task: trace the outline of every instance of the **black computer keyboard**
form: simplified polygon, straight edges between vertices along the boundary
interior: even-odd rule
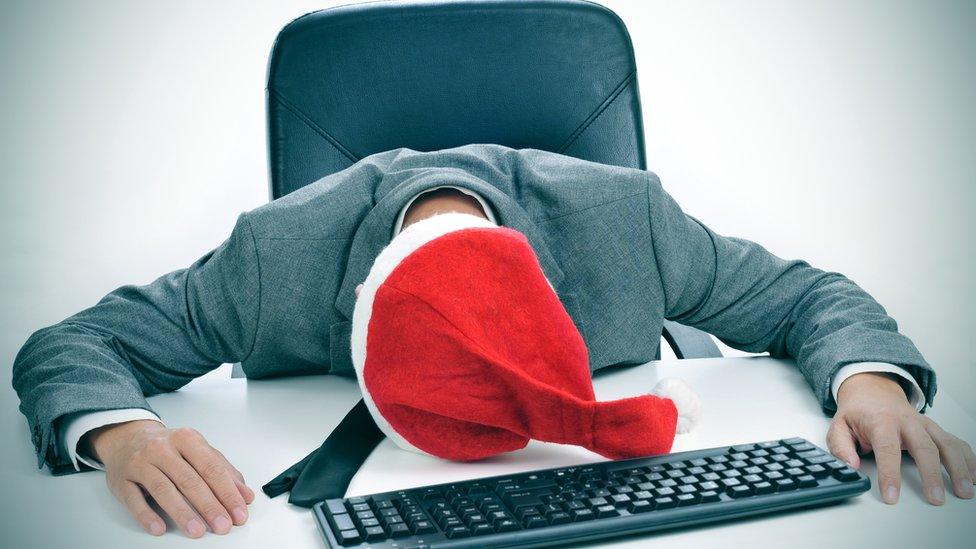
[[[312,507],[320,529],[330,547],[424,548],[429,547],[535,547],[606,538],[828,503],[869,491],[870,479],[802,438],[787,439],[676,453],[667,455],[534,471],[321,502]]]

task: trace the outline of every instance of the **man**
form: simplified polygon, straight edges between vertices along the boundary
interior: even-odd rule
[[[612,364],[641,364],[656,357],[664,317],[708,331],[737,349],[793,357],[833,423],[826,437],[831,451],[857,468],[859,450],[876,454],[882,498],[892,504],[899,498],[901,450],[907,449],[918,464],[928,502],[944,503],[943,465],[957,497],[972,498],[976,460],[971,447],[921,414],[936,394],[935,373],[876,301],[842,274],[818,270],[800,260],[783,261],[754,242],[718,235],[680,210],[652,172],[604,165],[543,151],[477,144],[431,152],[397,149],[373,155],[278,200],[241,215],[227,241],[188,267],[165,275],[148,285],[120,287],[90,308],[31,335],[15,360],[13,382],[31,429],[40,464],[58,471],[104,466],[110,488],[149,533],[160,535],[166,526],[146,502],[148,493],[189,537],[225,532],[247,520],[246,508],[255,496],[238,471],[194,430],[165,428],[143,397],[175,389],[225,362],[241,362],[249,377],[325,372],[353,376],[348,339],[356,291],[379,252],[404,226],[446,211],[470,213],[524,233],[538,256],[544,273],[585,339],[592,371]]]

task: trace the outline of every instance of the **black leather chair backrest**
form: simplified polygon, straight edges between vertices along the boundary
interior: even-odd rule
[[[607,164],[645,169],[645,154],[638,87],[632,43],[624,23],[610,10],[594,3],[574,0],[463,0],[434,2],[385,1],[343,6],[310,13],[289,23],[278,35],[270,57],[267,90],[271,198],[278,198],[313,181],[343,169],[371,154],[403,146],[423,152],[474,143],[496,143],[515,148],[536,148]]]
[[[577,0],[453,0],[445,1],[384,1],[342,6],[310,13],[291,22],[280,31],[270,55],[267,89],[270,185],[273,200],[376,153],[400,147],[429,151],[475,143],[494,143],[516,148],[535,148],[611,165],[646,169],[643,127],[633,47],[626,26],[615,13],[595,3]],[[666,320],[663,334],[679,358],[722,356],[707,334]]]

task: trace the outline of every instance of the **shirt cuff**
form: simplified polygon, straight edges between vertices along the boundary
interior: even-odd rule
[[[909,402],[917,411],[921,411],[925,404],[925,399],[921,388],[916,380],[903,368],[892,364],[880,362],[859,362],[845,365],[837,371],[832,380],[831,390],[834,401],[836,403],[839,389],[842,383],[849,377],[855,374],[869,372],[893,373],[909,383],[901,383],[906,392]]]
[[[104,466],[97,460],[79,451],[78,444],[83,436],[94,429],[108,425],[137,420],[154,420],[163,423],[155,413],[139,408],[127,408],[92,412],[78,412],[66,415],[60,423],[60,440],[64,441],[65,448],[76,470],[80,472],[79,462],[99,470],[104,470]]]
[[[485,199],[477,192],[461,187],[450,185],[442,185],[427,189],[411,198],[403,207],[399,213],[393,231],[393,237],[397,236],[401,231],[406,212],[415,200],[424,194],[438,189],[449,188],[457,190],[467,195],[475,198],[479,203],[489,221],[497,225],[498,223],[492,209]]]

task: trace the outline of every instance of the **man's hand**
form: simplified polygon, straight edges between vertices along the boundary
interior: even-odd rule
[[[167,429],[161,423],[151,420],[140,420],[106,426],[92,432],[83,441],[89,444],[95,455],[105,466],[107,483],[111,491],[127,508],[147,532],[158,536],[166,531],[165,522],[148,504],[145,495],[149,494],[189,537],[198,538],[205,533],[207,523],[215,533],[225,534],[235,525],[242,525],[247,519],[247,505],[253,501],[254,493],[245,483],[242,474],[234,467],[197,432],[191,429]]]
[[[934,421],[917,412],[909,405],[904,391],[895,379],[884,373],[860,373],[847,378],[838,390],[838,408],[827,436],[827,444],[833,454],[858,468],[860,463],[855,443],[862,453],[874,452],[878,470],[878,487],[885,503],[893,504],[897,502],[900,489],[900,469],[903,450],[908,450],[916,463],[922,479],[926,500],[935,505],[942,505],[945,500],[942,466],[948,471],[955,495],[966,500],[973,497],[973,484],[976,477],[976,456],[969,444],[939,427]]]

